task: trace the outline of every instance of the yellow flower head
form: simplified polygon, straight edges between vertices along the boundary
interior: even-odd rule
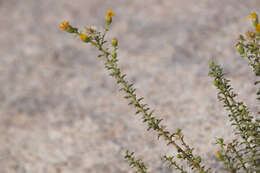
[[[114,17],[115,15],[112,10],[111,8],[108,12],[107,10],[106,17],[107,20],[112,19],[113,15]]]
[[[257,32],[260,33],[260,24],[257,24],[256,29]]]
[[[248,19],[252,19],[252,23],[254,27],[256,27],[258,23],[258,15],[254,12],[250,13],[250,15],[246,18]]]
[[[255,12],[251,12],[253,13],[249,13],[251,14],[247,17],[249,18],[256,19],[257,18],[257,14]]]
[[[63,21],[62,23],[61,21],[60,28],[62,30],[67,30],[70,25],[68,21]]]
[[[216,153],[216,155],[218,159],[218,160],[222,161],[223,159],[223,157],[220,150],[219,149]]]
[[[88,35],[86,34],[82,34],[81,32],[80,37],[82,41],[86,41],[88,37]]]

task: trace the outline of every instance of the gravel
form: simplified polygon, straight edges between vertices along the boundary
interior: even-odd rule
[[[227,78],[231,80],[234,91],[239,93],[238,100],[243,100],[252,112],[260,111],[256,104],[256,87],[252,84],[256,79],[245,59],[240,58],[234,47],[238,35],[247,31],[251,26],[245,17],[252,11],[260,12],[260,0],[171,0],[165,1],[115,0],[111,1],[95,0],[79,0],[75,1],[61,0],[0,0],[0,55],[0,133],[0,172],[5,173],[114,173],[134,172],[123,158],[125,149],[136,152],[137,158],[142,158],[149,168],[149,172],[173,173],[159,158],[163,155],[176,153],[175,149],[167,146],[161,138],[158,142],[155,132],[146,132],[146,127],[138,116],[134,116],[135,108],[127,106],[127,101],[122,98],[123,94],[118,91],[119,87],[104,68],[102,60],[95,57],[99,54],[96,49],[82,43],[79,39],[59,30],[59,23],[64,20],[70,20],[72,25],[82,28],[86,25],[96,25],[99,30],[104,26],[105,12],[112,8],[115,14],[108,38],[119,37],[119,64],[129,80],[134,83],[138,94],[145,97],[145,102],[156,109],[156,116],[163,119],[169,130],[183,129],[186,141],[195,149],[195,153],[201,155],[204,163],[214,170],[220,170],[223,166],[216,160],[215,153],[218,147],[214,144],[217,136],[231,141],[233,134],[228,122],[227,113],[217,99],[216,95],[217,91],[212,84],[212,80],[208,76],[208,64],[212,59],[223,66]]]

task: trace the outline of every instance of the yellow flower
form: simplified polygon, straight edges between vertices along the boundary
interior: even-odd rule
[[[111,8],[108,12],[107,10],[106,17],[107,20],[112,19],[113,15],[114,17],[115,15],[112,10]]]
[[[257,24],[256,29],[257,32],[260,33],[260,24]]]
[[[220,150],[219,149],[216,153],[216,155],[218,159],[218,160],[223,161],[224,159],[223,155],[222,155]]]
[[[60,28],[62,30],[67,30],[68,29],[70,24],[69,23],[68,21],[63,21],[62,23],[61,21]]]
[[[88,35],[86,34],[82,34],[81,32],[80,37],[82,41],[86,41],[88,37]]]
[[[246,18],[248,19],[252,19],[252,23],[254,27],[256,27],[258,23],[258,15],[254,12],[250,13],[250,15]]]
[[[251,12],[253,13],[250,13],[250,17],[249,15],[248,18],[256,19],[257,18],[257,14],[255,12]]]

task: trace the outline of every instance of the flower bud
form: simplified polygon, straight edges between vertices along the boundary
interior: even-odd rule
[[[89,38],[87,34],[81,34],[79,35],[82,41],[85,42],[89,42],[90,40],[90,36]]]
[[[223,155],[222,155],[220,150],[219,149],[216,153],[216,155],[218,159],[218,160],[223,161],[224,160]]]
[[[242,45],[240,44],[239,43],[236,47],[238,52],[240,53],[240,55],[244,54],[244,49]]]
[[[179,154],[178,154],[175,156],[179,159],[183,157]]]
[[[214,80],[213,85],[217,87],[218,87],[218,81]]]
[[[196,159],[197,164],[198,163],[201,163],[201,157],[199,155]]]
[[[116,52],[112,52],[111,55],[112,58],[116,58],[117,57],[117,53]]]
[[[117,38],[113,38],[111,41],[111,43],[113,47],[117,47],[118,43],[118,42]]]
[[[238,40],[245,41],[245,40],[244,36],[240,34],[238,38]]]
[[[78,29],[77,28],[73,28],[70,24],[69,21],[63,21],[62,23],[61,21],[60,28],[60,29],[65,31],[69,33],[77,33],[78,31]]]
[[[61,21],[60,28],[62,30],[67,30],[69,27],[70,26],[69,21],[63,21],[62,23]]]
[[[215,65],[214,61],[211,61],[210,63],[210,67],[215,66]]]
[[[254,12],[253,11],[250,15],[250,16],[247,17],[252,19],[252,23],[254,27],[255,25],[255,28],[258,24],[258,15]]]
[[[107,10],[106,17],[106,24],[109,25],[112,23],[112,18],[115,14],[113,12],[111,8],[108,12]]]

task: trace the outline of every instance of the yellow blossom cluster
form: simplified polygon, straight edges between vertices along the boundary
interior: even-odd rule
[[[96,33],[97,35],[96,28],[95,26],[85,27],[85,29],[86,33],[84,33],[78,32],[78,29],[71,26],[70,25],[69,21],[64,21],[60,23],[60,29],[66,31],[70,33],[73,33],[79,36],[82,41],[87,42],[91,41],[95,35]],[[109,25],[110,25],[112,21],[112,17],[115,16],[115,15],[112,10],[113,9],[111,9],[106,12],[106,24]]]

